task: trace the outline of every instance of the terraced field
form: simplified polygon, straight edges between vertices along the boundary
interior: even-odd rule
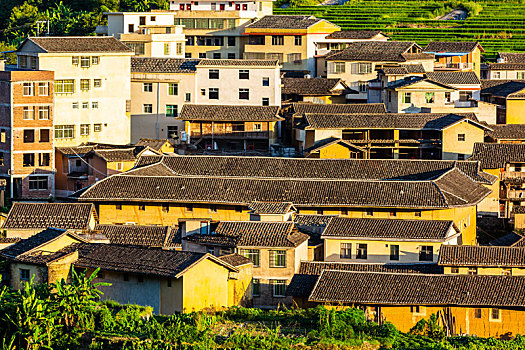
[[[393,40],[415,41],[422,45],[426,45],[430,40],[457,41],[479,41],[485,49],[487,58],[493,58],[498,51],[525,51],[525,2],[520,4],[520,0],[506,2],[502,1],[476,1],[482,6],[482,10],[476,15],[470,14],[466,20],[437,21],[433,19],[436,12],[443,9],[443,2],[432,1],[398,0],[355,0],[348,2],[344,5],[295,7],[284,9],[275,9],[273,14],[309,14],[329,20],[347,30],[381,30],[391,36]]]

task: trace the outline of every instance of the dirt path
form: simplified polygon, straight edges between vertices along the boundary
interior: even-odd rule
[[[436,18],[436,20],[465,20],[467,16],[467,12],[465,10],[461,9],[454,9],[454,10],[440,17]]]

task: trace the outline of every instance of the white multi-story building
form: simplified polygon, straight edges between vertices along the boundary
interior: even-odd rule
[[[22,69],[55,71],[54,131],[55,146],[71,146],[86,142],[125,144],[130,143],[130,119],[127,114],[131,97],[130,88],[130,63],[133,51],[113,37],[30,37],[23,42],[17,50],[18,68]]]

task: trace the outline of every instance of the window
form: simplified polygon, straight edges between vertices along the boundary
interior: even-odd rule
[[[477,275],[478,273],[477,267],[469,267],[468,270],[468,275]]]
[[[49,120],[49,116],[50,108],[49,106],[42,106],[38,107],[38,119],[41,120]]]
[[[243,79],[248,80],[249,78],[249,70],[239,70],[239,79]]]
[[[93,83],[93,87],[96,88],[100,88],[102,85],[102,80],[100,79],[94,79]]]
[[[191,93],[187,93],[186,92],[184,101],[187,102],[191,102]]]
[[[502,275],[507,276],[511,276],[512,274],[512,269],[510,268],[503,268],[502,271]]]
[[[221,53],[213,53],[213,59],[221,59]]]
[[[399,245],[390,245],[390,260],[398,261],[399,259]]]
[[[165,56],[169,56],[170,54],[170,43],[164,43],[164,54]]]
[[[32,190],[47,190],[48,188],[48,177],[46,176],[30,176],[28,181],[29,183],[29,189]]]
[[[50,154],[48,153],[39,153],[39,166],[44,166],[46,167],[50,165]],[[47,189],[47,184],[46,187]]]
[[[254,123],[253,126],[253,130],[256,131],[262,131],[262,124],[260,123]]]
[[[0,166],[4,166],[5,165],[4,162],[4,153],[2,152],[0,152]]]
[[[360,81],[359,80],[358,85],[359,92],[364,93],[368,91],[368,82],[364,81]]]
[[[344,208],[343,208],[341,209],[340,210],[340,214],[343,215],[348,215],[348,209]]]
[[[216,213],[218,210],[216,205],[210,205],[209,210],[211,212]]]
[[[269,86],[270,84],[270,82],[269,77],[263,77],[262,80],[262,86]]]
[[[517,72],[517,79],[520,80],[525,80],[525,72],[521,71],[522,72]]]
[[[249,100],[249,89],[239,89],[239,99],[244,100]]]
[[[80,127],[80,134],[81,136],[85,136],[90,134],[90,124],[81,124]]]
[[[79,63],[79,57],[77,56],[73,56],[72,59],[72,65],[78,65]]]
[[[403,103],[408,104],[412,103],[411,102],[411,93],[403,93],[402,98]]]
[[[39,142],[49,142],[50,140],[50,130],[48,129],[40,129],[40,135]]]
[[[262,98],[262,105],[265,106],[269,106],[269,98]]]
[[[302,62],[302,58],[301,53],[290,53],[292,54],[287,54],[287,62],[290,63],[297,64],[301,64]]]
[[[420,248],[419,257],[419,261],[433,261],[433,246],[421,246]]]
[[[272,38],[272,45],[284,45],[284,36],[280,35],[273,35]]]
[[[466,139],[466,135],[464,134],[458,134],[458,141],[460,141],[464,142]]]
[[[501,321],[501,314],[500,309],[496,308],[492,308],[490,314],[489,322],[490,321]]]
[[[332,66],[333,66],[333,70],[332,73],[338,74],[343,73],[345,73],[345,62],[334,62]]]
[[[458,154],[457,157],[459,161],[461,161],[465,160],[465,154]]]
[[[395,210],[391,210],[389,213],[390,216],[395,217],[397,216],[397,211]]]
[[[26,106],[24,107],[23,108],[23,119],[26,120],[34,120],[34,107],[30,107]]]
[[[459,274],[459,267],[451,267],[451,273],[454,274]]]
[[[371,209],[367,209],[366,211],[366,215],[369,216],[373,216],[374,214],[373,210]]]
[[[72,79],[68,79],[66,80],[56,80],[55,83],[55,92],[58,93],[74,93],[75,91],[74,86],[74,82],[76,82]]]
[[[351,252],[352,244],[350,243],[341,243],[340,246],[340,258],[343,259],[351,259],[352,254]]]
[[[474,309],[474,318],[477,319],[481,319],[482,317],[482,312],[481,308],[478,308]]]
[[[219,89],[217,88],[209,88],[209,99],[219,99]]]
[[[91,105],[92,109],[98,109],[98,102],[94,101]]]
[[[33,167],[35,163],[35,158],[33,153],[25,153],[27,154],[23,154],[23,167]]]
[[[7,140],[7,134],[6,130],[1,130],[0,133],[0,142],[5,143]]]
[[[169,204],[165,203],[163,203],[162,206],[162,211],[167,213],[169,212],[169,208],[170,208]]]
[[[372,73],[372,64],[370,63],[353,63],[352,66],[353,74],[368,74]]]
[[[427,104],[433,104],[435,100],[435,93],[433,92],[426,92],[425,95],[425,100]]]
[[[274,280],[272,281],[273,289],[273,297],[284,297],[285,295],[286,284],[286,280]]]
[[[82,56],[80,60],[80,67],[83,68],[89,68],[90,66],[90,57]]]
[[[178,136],[178,126],[174,126],[171,125],[167,126],[167,138],[172,139],[176,139]]]
[[[410,309],[411,313],[415,315],[426,315],[426,308],[423,306],[411,306]]]
[[[88,91],[90,88],[90,80],[88,79],[81,79],[80,82],[80,89],[83,91]]]
[[[27,56],[18,56],[18,64],[19,68],[26,68],[27,66]]]
[[[186,205],[185,210],[187,212],[193,212],[193,205],[189,204],[190,205]]]
[[[151,83],[143,83],[143,91],[146,92],[152,92],[153,90],[153,84]]]
[[[419,210],[414,212],[415,217],[421,217],[422,216],[422,212]]]
[[[449,92],[445,92],[445,103],[450,103],[451,101],[451,93]]]
[[[34,143],[34,130],[30,129],[28,130],[24,130],[23,133],[23,142],[26,143]]]
[[[245,250],[244,251],[244,256],[252,261],[254,267],[259,267],[260,265],[260,250],[256,249],[247,249]]]
[[[116,210],[122,210],[122,205],[120,204],[116,204]]]
[[[129,33],[133,33],[134,31],[134,24],[128,24],[128,31]]]
[[[89,102],[82,102],[82,109],[89,109]]]
[[[206,89],[201,89],[201,95],[204,96],[206,95]]]
[[[259,296],[260,296],[260,280],[258,279],[252,279],[252,294],[254,297]]]
[[[42,83],[38,83],[38,92],[39,96],[48,96],[49,94],[49,83],[45,82],[40,82]]]
[[[206,58],[206,53],[199,53],[198,56],[199,54],[199,58]]]
[[[227,39],[227,44],[229,47],[233,47],[236,46],[236,40],[234,36],[229,36]]]
[[[152,104],[144,104],[143,107],[143,112],[146,113],[152,113]]]
[[[23,96],[34,96],[34,83],[23,83]]]
[[[275,268],[282,268],[286,267],[286,250],[270,250],[269,255],[270,263],[270,267]]]
[[[59,139],[74,138],[74,125],[56,125],[55,128],[55,139]]]
[[[176,105],[166,105],[166,117],[177,117],[178,113],[178,106]]]
[[[302,37],[301,35],[298,35],[294,36],[294,42],[295,46],[301,46],[302,44]]]
[[[168,86],[168,95],[175,96],[173,95],[178,95],[178,83],[169,83]]]
[[[23,281],[29,281],[30,279],[30,270],[28,269],[20,269],[20,280]]]
[[[138,210],[141,211],[145,211],[145,204],[139,204],[138,206]]]
[[[235,59],[236,57],[235,58],[235,53],[228,53],[227,56],[228,59]]]
[[[102,128],[102,124],[94,124],[94,132],[101,132]]]
[[[36,69],[37,67],[37,57],[30,57],[29,60],[30,58],[30,63],[31,69]]]
[[[97,56],[93,56],[92,58],[91,56],[91,61],[92,65],[98,65],[100,60],[101,59]]]
[[[367,258],[367,244],[357,244],[356,259],[361,259],[366,260]]]
[[[209,79],[219,79],[219,70],[215,69],[210,69],[209,72]]]
[[[78,102],[73,102],[72,105],[73,110],[74,109],[78,109],[79,107],[79,106]]]

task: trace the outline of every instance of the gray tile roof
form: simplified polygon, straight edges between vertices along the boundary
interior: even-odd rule
[[[249,204],[249,208],[253,213],[258,214],[286,214],[294,210],[293,204],[290,202],[253,202]]]
[[[148,147],[154,150],[159,151],[166,143],[170,143],[170,141],[166,139],[157,139],[159,140],[153,139],[142,138],[134,145],[137,146],[141,146]]]
[[[303,16],[299,15],[293,16],[295,15],[267,15],[256,21],[246,26],[248,28],[273,29],[306,29],[322,20],[308,15]]]
[[[1,229],[44,229],[50,227],[61,229],[71,229],[84,230],[89,228],[89,221],[95,214],[94,206],[90,203],[25,203],[20,202],[14,203]]]
[[[483,52],[484,51],[481,46],[478,42],[454,42],[436,41],[432,41],[422,50],[425,52],[440,53],[444,52],[451,53],[468,53],[474,51],[475,48],[479,46]]]
[[[235,254],[224,255],[219,257],[219,259],[227,263],[232,266],[236,267],[248,264],[252,264],[251,260],[241,255],[234,253]]]
[[[366,152],[366,149],[353,144],[349,141],[345,140],[343,140],[340,138],[331,137],[326,139],[320,140],[315,142],[312,146],[305,149],[304,150],[305,153],[310,153],[315,152],[321,149],[329,146],[334,144],[338,144],[343,146],[349,149],[355,150],[363,152]]]
[[[503,52],[498,52],[498,57],[504,60],[504,62],[509,63],[525,63],[525,53],[521,52],[517,53]]]
[[[438,305],[488,307],[525,307],[525,276],[462,275],[439,275],[380,273],[340,271],[324,271],[321,275],[309,298],[310,301],[323,302],[386,305]],[[407,288],[407,286],[417,286],[417,288]]]
[[[525,62],[521,62],[523,63],[491,63],[486,65],[486,68],[495,71],[501,71],[501,70],[505,71],[510,70],[508,71],[519,70],[525,70]]]
[[[336,262],[301,261],[299,270],[293,277],[286,289],[286,295],[300,297],[308,297],[311,293],[319,277],[324,270],[330,270],[364,272],[379,272],[404,273],[443,274],[443,267],[433,264],[424,263],[416,264],[374,264],[358,263]]]
[[[525,163],[525,144],[488,143],[475,143],[472,157],[468,159],[471,160],[480,161],[482,169],[491,169],[504,168],[506,164],[516,162],[521,163]]]
[[[380,31],[375,31],[355,30],[340,30],[342,31],[337,31],[330,34],[325,38],[328,39],[371,39],[379,35],[387,36],[387,35]]]
[[[383,219],[363,218],[334,217],[330,222],[324,231],[321,237],[330,238],[365,238],[377,240],[381,240],[385,239],[392,240],[416,240],[445,241],[450,230],[453,229],[454,233],[460,232],[452,221],[428,220]]]
[[[386,114],[305,114],[304,120],[305,124],[304,129],[405,129],[434,130],[441,130],[451,125],[464,121],[468,121],[474,123],[485,130],[487,127],[479,123],[473,113],[463,113],[459,114],[443,113],[389,113]]]
[[[515,232],[511,232],[511,233],[505,235],[491,241],[489,243],[490,246],[516,246],[514,245],[520,246],[520,242],[525,240],[524,236]],[[523,213],[525,213],[525,206],[521,207],[513,207],[513,209],[518,208],[524,208]]]
[[[177,234],[178,227],[160,226],[128,225],[96,225],[95,231],[105,236],[111,243],[118,244],[132,245],[152,247],[163,247],[168,248],[177,246]]]
[[[386,75],[398,75],[419,74],[423,74],[426,72],[424,66],[421,64],[402,64],[398,66],[392,66],[384,67],[380,70]]]
[[[182,109],[180,116],[176,119],[195,121],[278,121],[283,119],[278,116],[279,106],[259,106],[237,105],[197,105],[185,104]]]
[[[295,94],[303,96],[332,96],[353,93],[357,94],[359,92],[348,88],[344,82],[340,79],[314,78],[284,78],[280,81],[282,82],[281,94]],[[344,89],[335,90],[335,88],[341,83]]]
[[[132,50],[114,37],[110,36],[96,37],[98,36],[91,36],[75,37],[71,36],[69,37],[30,37],[25,39],[34,43],[48,53],[56,52],[57,53],[99,53],[109,52],[132,53]],[[23,42],[19,48],[24,45]]]
[[[0,251],[0,254],[5,257],[15,258],[28,252],[46,243],[59,237],[67,231],[63,229],[52,228],[48,228],[26,239],[20,241]]]
[[[383,41],[363,41],[350,43],[348,45],[344,50],[330,53],[324,56],[327,61],[337,61],[341,60],[348,61],[390,62],[405,62],[414,59],[432,59],[433,55],[419,53],[413,54],[409,54],[408,51],[415,46],[419,49],[419,47],[415,42]]]
[[[386,108],[383,103],[363,104],[325,104],[303,103],[293,103],[291,106],[292,113],[295,115],[301,115],[305,113],[316,113],[337,114],[341,113],[345,114],[356,113],[364,113],[369,114],[386,113]]]
[[[480,79],[477,76],[475,72],[460,72],[445,71],[441,72],[429,72],[425,75],[430,79],[437,82],[449,85],[480,85],[481,83]]]
[[[486,246],[465,246],[443,245],[440,249],[438,264],[445,266],[464,266],[487,267],[525,267],[525,247]]]
[[[494,125],[487,125],[492,130],[485,130],[485,136],[495,141],[500,140],[525,140],[525,124],[498,124]]]
[[[202,59],[197,65],[197,67],[217,66],[245,67],[245,66],[250,67],[254,66],[259,67],[276,67],[280,64],[278,60],[260,60],[238,59]]]
[[[134,73],[194,73],[196,70],[196,65],[201,60],[193,59],[162,58],[144,57],[132,57],[131,62],[131,72]]]
[[[482,87],[481,94],[487,94],[496,96],[501,97],[506,97],[512,94],[520,91],[525,89],[525,80],[482,80]]]

